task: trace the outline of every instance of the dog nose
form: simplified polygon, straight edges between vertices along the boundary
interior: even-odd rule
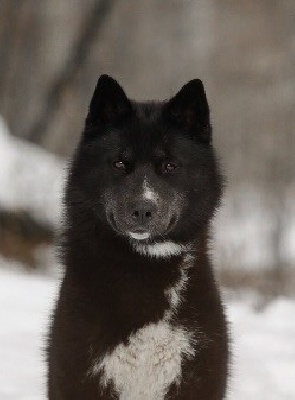
[[[145,225],[149,223],[155,215],[156,207],[154,203],[150,201],[138,201],[134,206],[131,214],[133,221],[140,225]]]

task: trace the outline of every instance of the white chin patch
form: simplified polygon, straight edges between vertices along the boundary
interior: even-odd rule
[[[188,250],[187,246],[181,245],[170,241],[166,241],[168,242],[149,244],[143,244],[137,243],[134,245],[134,249],[139,253],[143,255],[145,255],[153,257],[169,257],[182,254],[184,252]]]
[[[148,232],[139,233],[133,232],[129,232],[130,237],[137,240],[141,240],[148,239],[150,237],[150,233]]]

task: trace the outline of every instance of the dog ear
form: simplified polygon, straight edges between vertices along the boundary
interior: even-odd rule
[[[168,102],[164,107],[164,116],[168,121],[192,134],[192,136],[201,141],[207,143],[211,141],[210,113],[206,95],[202,81],[198,79],[195,79],[190,81],[171,99]]]
[[[94,126],[100,123],[106,123],[116,122],[125,118],[132,112],[132,106],[124,91],[117,81],[107,75],[101,75],[97,83],[89,108],[89,110],[86,121],[86,125]]]

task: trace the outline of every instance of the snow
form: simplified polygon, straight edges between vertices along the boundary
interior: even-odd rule
[[[273,302],[262,312],[255,312],[249,303],[240,301],[230,304],[229,309],[229,313],[232,324],[232,334],[234,345],[234,349],[232,395],[231,399],[250,400],[264,399],[271,400],[294,400],[295,396],[295,346],[294,342],[295,334],[295,300],[281,298]]]
[[[228,313],[231,324],[234,356],[232,370],[231,389],[228,398],[232,400],[256,400],[260,399],[275,400],[293,400],[295,396],[295,348],[294,344],[295,330],[295,300],[280,298],[270,304],[260,312],[254,311],[252,297],[246,299],[231,301],[228,306]],[[52,278],[20,273],[11,265],[5,265],[3,260],[0,272],[0,329],[0,400],[45,400],[45,380],[44,347],[49,318],[57,291],[58,281]]]
[[[0,279],[0,300],[1,304],[0,315],[0,398],[3,400],[41,400],[45,399],[44,392],[45,383],[44,354],[45,334],[48,323],[48,315],[56,285],[55,281],[39,276],[26,275],[1,270]]]
[[[227,191],[223,197],[222,205],[213,222],[214,226],[214,251],[216,260],[218,265],[226,266],[236,268],[236,260],[239,260],[238,267],[253,269],[260,267],[277,267],[273,264],[276,259],[274,241],[274,234],[280,223],[281,235],[279,240],[280,254],[280,260],[285,265],[294,266],[295,258],[295,185],[290,185],[288,192],[280,209],[269,200],[271,196],[267,194],[265,188],[244,183],[234,190],[233,187]]]
[[[27,210],[37,218],[57,226],[60,220],[61,206],[61,196],[64,183],[65,167],[65,162],[37,146],[26,142],[10,135],[4,120],[0,117],[0,191],[0,206],[11,209]]]

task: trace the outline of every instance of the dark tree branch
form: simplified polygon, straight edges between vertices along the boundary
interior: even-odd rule
[[[27,6],[27,0],[12,0],[10,1],[4,1],[0,2],[0,61],[1,59],[0,68],[0,97],[1,111],[5,113],[6,102],[7,98],[12,91],[11,86],[14,76],[14,70],[13,65],[15,62],[15,56],[20,46],[23,46],[22,40],[23,18],[24,11]]]
[[[70,86],[76,79],[78,74],[88,55],[92,46],[95,41],[105,22],[109,17],[116,1],[117,0],[99,0],[101,1],[96,1],[86,18],[80,35],[67,61],[61,71],[56,80],[52,85],[47,97],[44,110],[26,136],[28,140],[39,144],[43,137],[50,122],[59,108],[63,95]]]

